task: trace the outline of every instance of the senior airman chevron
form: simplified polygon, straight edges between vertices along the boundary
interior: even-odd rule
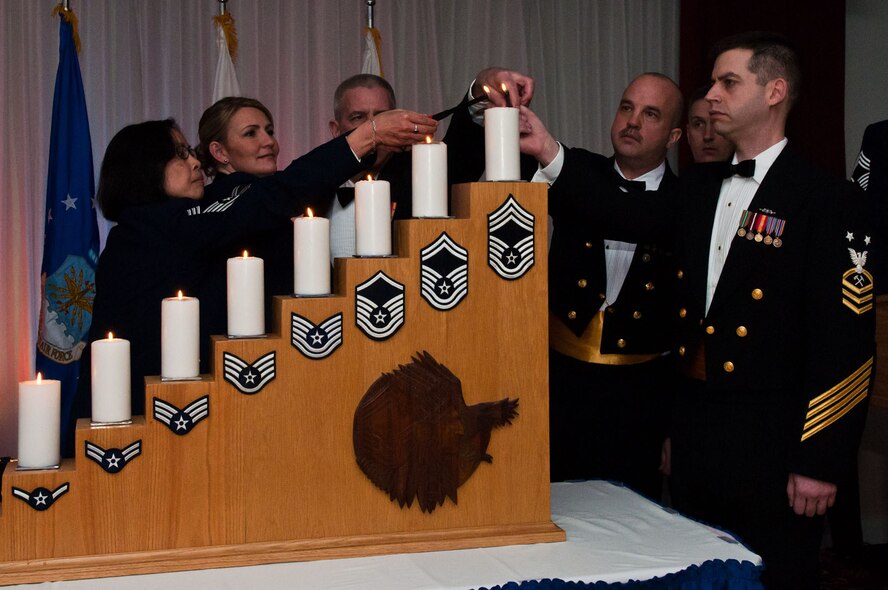
[[[163,423],[174,433],[181,436],[189,433],[196,424],[208,416],[209,412],[209,397],[205,395],[197,399],[181,410],[171,403],[156,397],[153,400],[153,412],[154,418]]]

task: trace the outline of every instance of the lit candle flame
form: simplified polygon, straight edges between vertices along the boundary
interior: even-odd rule
[[[109,330],[108,337],[109,340],[113,340],[113,332],[110,332]]]
[[[509,91],[506,84],[502,82],[501,86],[502,92],[506,102],[506,106],[509,107],[513,107],[512,102],[511,100]]]
[[[248,258],[248,252],[249,251],[245,250],[243,252],[243,258]]]
[[[177,299],[182,300],[183,298],[183,292],[180,290],[179,290],[177,295]]]
[[[38,371],[36,380],[38,384],[42,382],[42,374],[39,372]]]
[[[368,174],[367,177],[367,181],[372,181],[373,179],[371,174]]]
[[[307,208],[307,214],[309,218],[313,218],[314,217],[313,212],[311,208]]]
[[[431,136],[426,136],[425,141],[428,144],[432,143],[432,140]]]

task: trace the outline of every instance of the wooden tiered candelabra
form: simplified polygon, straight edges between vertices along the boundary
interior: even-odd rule
[[[0,516],[0,584],[82,578],[302,560],[565,540],[563,532],[551,523],[549,495],[546,208],[546,185],[527,183],[480,183],[454,186],[453,218],[396,221],[394,257],[336,259],[333,296],[312,298],[276,297],[272,332],[265,338],[234,339],[213,336],[213,372],[195,381],[147,380],[146,413],[125,426],[91,427],[87,420],[77,424],[75,455],[56,470],[18,471],[13,460],[2,477]],[[442,396],[440,375],[436,386],[404,380],[425,352],[441,365],[450,396]],[[517,414],[486,422],[468,409],[507,398],[518,399]],[[367,474],[373,461],[391,477],[388,489]]]

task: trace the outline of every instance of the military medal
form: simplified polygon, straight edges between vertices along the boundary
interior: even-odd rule
[[[772,245],[773,239],[771,235],[775,228],[778,220],[776,217],[769,217],[767,224],[766,235],[763,240],[765,245]]]
[[[758,214],[757,218],[756,229],[756,233],[754,238],[756,242],[762,242],[763,238],[762,232],[769,217],[766,215]]]
[[[783,243],[781,237],[782,233],[783,233],[786,221],[782,219],[779,219],[776,225],[775,230],[775,236],[772,245],[776,248],[780,248]]]
[[[740,237],[744,237],[747,233],[746,227],[749,216],[749,211],[744,209],[742,216],[739,229],[737,231],[737,235]]]
[[[758,214],[753,214],[752,218],[749,224],[749,229],[746,233],[746,240],[754,240],[754,230],[755,224]]]

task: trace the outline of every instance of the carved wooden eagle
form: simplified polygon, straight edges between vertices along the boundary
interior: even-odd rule
[[[431,512],[448,497],[457,503],[457,488],[471,476],[481,461],[491,463],[492,457],[486,453],[492,429],[511,423],[517,414],[518,400],[503,399],[499,401],[467,406],[463,398],[460,380],[449,370],[424,351],[391,373],[385,373],[371,385],[356,409],[353,428],[353,444],[358,465],[374,484],[403,506],[411,507],[415,497],[424,512]]]

